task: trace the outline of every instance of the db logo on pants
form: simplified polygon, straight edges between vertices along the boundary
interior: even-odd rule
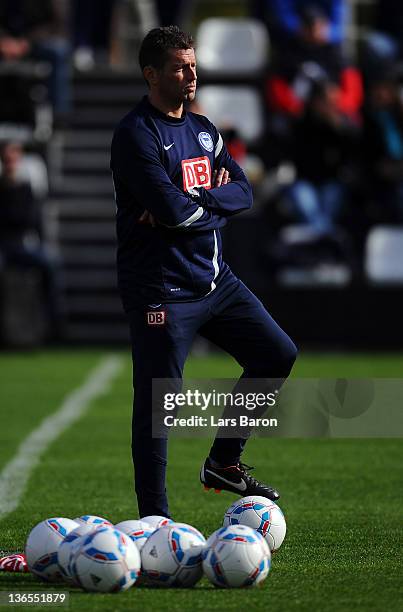
[[[150,325],[165,325],[166,313],[165,311],[150,311],[146,313],[147,319],[147,324]]]

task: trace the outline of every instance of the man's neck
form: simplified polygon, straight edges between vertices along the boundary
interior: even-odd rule
[[[181,118],[183,113],[183,102],[178,108],[163,101],[159,95],[153,92],[148,95],[149,102],[158,110],[168,116],[176,118]]]

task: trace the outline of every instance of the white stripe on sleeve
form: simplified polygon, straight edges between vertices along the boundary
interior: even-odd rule
[[[189,226],[194,222],[196,221],[203,215],[204,209],[203,207],[198,207],[198,209],[187,219],[177,225],[173,226],[168,226],[166,227],[175,228],[187,227]]]
[[[211,288],[210,292],[212,291],[216,288],[216,284],[214,282],[215,278],[217,277],[219,272],[218,259],[218,245],[216,232],[214,229],[214,250],[213,257],[212,261],[214,270],[214,276],[213,280],[211,284]]]
[[[221,151],[223,147],[223,140],[221,134],[219,134],[219,136],[216,147],[215,148],[215,158],[217,158],[221,152]]]

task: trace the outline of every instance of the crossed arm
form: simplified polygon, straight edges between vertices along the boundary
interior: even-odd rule
[[[213,187],[218,188],[231,182],[231,179],[229,175],[229,171],[223,167],[218,170],[214,170],[213,175]],[[146,209],[138,220],[138,223],[151,225],[151,226],[156,228],[157,222],[152,213],[147,210]]]
[[[196,194],[188,194],[172,183],[160,158],[159,144],[154,135],[148,134],[125,126],[116,132],[112,145],[111,167],[118,196],[121,191],[134,197],[137,203],[145,203],[144,208],[137,222],[163,226],[171,230],[190,231],[200,231],[219,228],[225,225],[229,216],[251,207],[252,201],[251,188],[242,170],[229,155],[221,141],[220,148],[214,163],[218,169],[213,176],[213,187],[208,190],[199,187]]]

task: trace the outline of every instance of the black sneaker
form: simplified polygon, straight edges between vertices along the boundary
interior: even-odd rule
[[[248,474],[247,470],[255,469],[245,464],[239,463],[235,465],[222,468],[216,468],[212,466],[208,457],[200,470],[200,480],[206,490],[214,488],[216,493],[226,490],[240,495],[243,497],[254,495],[265,497],[273,501],[277,501],[280,496],[278,492],[270,486],[260,482]]]

